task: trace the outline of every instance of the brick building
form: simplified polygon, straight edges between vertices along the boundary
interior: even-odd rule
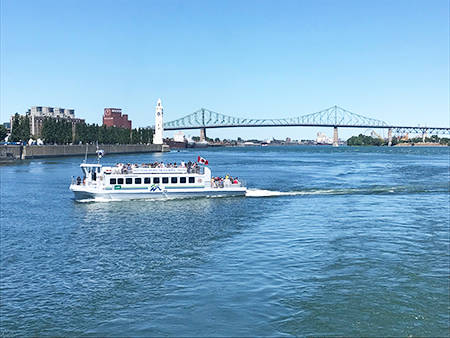
[[[126,128],[131,130],[132,128],[132,121],[128,120],[128,116],[129,115],[125,114],[122,115],[122,110],[117,108],[105,108],[104,111],[103,121],[103,125],[105,125],[111,127],[115,127]]]

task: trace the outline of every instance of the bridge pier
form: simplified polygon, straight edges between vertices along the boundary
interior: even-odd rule
[[[427,135],[427,130],[425,130],[427,129],[423,130],[422,138],[422,142],[425,142]]]
[[[202,142],[206,141],[206,128],[201,128],[200,131],[200,142]]]
[[[392,128],[389,128],[388,131],[388,146],[392,146]]]
[[[337,147],[339,146],[338,135],[338,128],[336,127],[334,127],[333,140],[333,147]]]

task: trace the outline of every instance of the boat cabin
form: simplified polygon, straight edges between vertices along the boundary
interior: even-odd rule
[[[211,181],[211,172],[209,168],[197,166],[195,167],[164,167],[158,168],[144,167],[140,167],[136,165],[130,166],[117,165],[115,166],[103,166],[100,164],[88,164],[84,163],[80,165],[83,174],[83,179],[77,177],[76,184],[80,185],[96,186],[101,185],[106,188],[121,189],[122,187],[138,189],[143,188],[147,189],[150,186],[161,186],[167,189],[172,186],[199,187],[203,187]]]

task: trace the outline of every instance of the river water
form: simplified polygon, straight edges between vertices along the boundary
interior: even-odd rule
[[[41,159],[1,167],[1,335],[176,336],[301,336],[306,335],[447,336],[449,331],[449,148],[283,147],[202,149],[158,154],[106,156],[103,163],[195,160],[199,154],[209,160],[213,174],[240,176],[251,190],[248,197],[184,199],[177,200],[79,203],[74,201],[68,187],[72,175],[79,175],[80,158]]]

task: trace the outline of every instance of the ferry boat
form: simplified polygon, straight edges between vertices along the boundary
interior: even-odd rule
[[[245,196],[246,188],[240,180],[228,176],[224,178],[212,177],[210,168],[200,163],[193,163],[189,162],[186,164],[182,163],[179,165],[175,164],[167,165],[159,163],[146,164],[142,165],[120,164],[113,166],[104,166],[100,163],[94,164],[81,163],[80,167],[84,177],[73,178],[69,189],[74,192],[76,200],[93,199],[121,200],[142,199],[162,199],[176,197],[188,197]]]

